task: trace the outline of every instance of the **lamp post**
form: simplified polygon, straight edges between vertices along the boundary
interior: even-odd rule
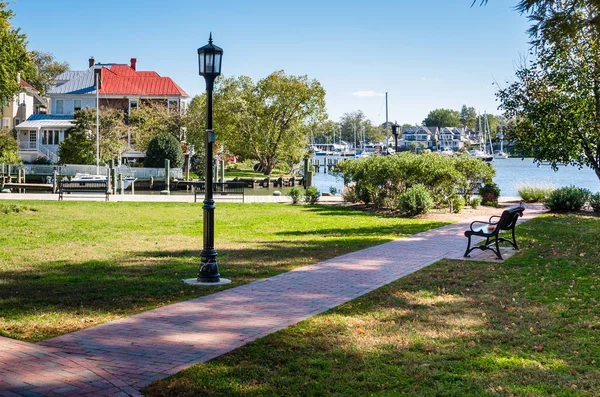
[[[203,249],[200,254],[201,258],[200,268],[197,279],[198,282],[213,283],[218,283],[220,279],[217,261],[217,252],[214,247],[214,211],[215,207],[213,197],[213,144],[215,139],[212,122],[213,98],[212,99],[215,78],[221,74],[221,63],[223,51],[220,47],[213,45],[212,38],[212,34],[210,34],[208,44],[198,49],[199,69],[199,74],[204,77],[206,84],[207,101],[206,114],[205,157],[206,161],[205,174],[205,198],[203,202]]]
[[[392,134],[394,135],[395,143],[395,151],[397,154],[398,150],[398,143],[399,125],[395,123],[391,125],[392,129]]]

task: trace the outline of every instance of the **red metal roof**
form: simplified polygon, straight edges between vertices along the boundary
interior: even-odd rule
[[[32,86],[28,83],[22,79],[20,81],[20,85],[26,88],[28,88],[32,90],[37,93],[39,92]]]
[[[137,71],[133,69],[128,65],[111,65],[110,68],[106,67],[102,67],[102,80],[100,94],[107,95],[129,95],[152,96],[182,96],[186,97],[189,95],[169,77],[161,77],[158,73],[151,71]]]

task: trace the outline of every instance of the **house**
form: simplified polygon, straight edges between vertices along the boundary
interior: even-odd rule
[[[46,100],[40,96],[38,91],[21,78],[19,73],[17,75],[17,80],[21,87],[21,89],[10,103],[0,109],[0,128],[7,128],[11,130],[24,121],[32,115],[44,112],[47,105]]]
[[[189,95],[169,77],[163,77],[153,71],[137,71],[137,58],[131,58],[129,64],[100,64],[90,57],[87,70],[77,71],[68,71],[56,77],[56,85],[48,92],[49,102],[49,114],[45,117],[28,118],[26,122],[17,126],[20,154],[24,160],[46,157],[54,161],[58,160],[58,146],[67,136],[65,132],[73,125],[73,116],[76,111],[87,107],[95,109],[97,100],[100,107],[122,110],[126,116],[146,103],[161,103],[169,108],[184,111]]]
[[[424,126],[416,126],[404,129],[402,139],[399,139],[399,147],[415,148],[419,146],[423,149],[429,149],[435,151],[447,148],[451,149],[456,152],[464,149],[465,145],[469,143],[466,127],[446,127]]]

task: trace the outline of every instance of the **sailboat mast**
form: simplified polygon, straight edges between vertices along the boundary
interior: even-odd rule
[[[385,126],[386,132],[386,143],[385,141],[386,150],[387,152],[387,147],[389,140],[388,120],[388,95],[387,91],[385,95],[386,99],[386,128]]]

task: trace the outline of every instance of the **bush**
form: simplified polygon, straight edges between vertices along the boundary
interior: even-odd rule
[[[343,193],[342,192],[342,197],[344,201],[352,203],[358,203],[360,200],[358,196],[354,187],[352,186],[346,186]]]
[[[450,202],[451,200],[451,212],[455,213],[459,213],[464,209],[466,202],[463,196],[460,196],[456,195],[451,197]]]
[[[156,136],[149,142],[144,161],[145,168],[146,167],[164,168],[166,159],[170,160],[170,168],[181,168],[184,162],[184,158],[180,143],[173,135],[165,133]]]
[[[484,186],[479,189],[479,195],[482,196],[490,194],[496,196],[494,197],[499,197],[501,191],[497,184],[493,182],[486,182]]]
[[[330,186],[329,189],[330,194],[333,196],[334,196],[338,193],[338,189],[336,187],[332,186]]]
[[[562,210],[581,210],[590,196],[591,192],[587,189],[579,188],[572,185],[571,186],[559,188],[551,192],[545,202],[546,207],[553,211]]]
[[[600,192],[593,194],[591,194],[589,199],[589,203],[592,208],[594,212],[600,212]]]
[[[522,185],[518,187],[518,192],[521,198],[526,202],[543,202],[549,195],[554,189],[552,186],[544,185]]]
[[[288,192],[288,196],[291,197],[293,205],[294,204],[298,204],[298,203],[303,195],[303,189],[299,187],[291,187]]]
[[[304,193],[304,199],[306,203],[312,204],[316,204],[320,198],[320,193],[319,191],[316,187],[312,186],[306,189]]]
[[[481,197],[472,197],[470,201],[470,205],[473,209],[477,209],[481,204],[482,200]]]
[[[423,185],[418,184],[408,189],[405,193],[404,193],[399,196],[399,209],[409,216],[413,216],[426,213],[433,207],[433,200],[430,193]]]

